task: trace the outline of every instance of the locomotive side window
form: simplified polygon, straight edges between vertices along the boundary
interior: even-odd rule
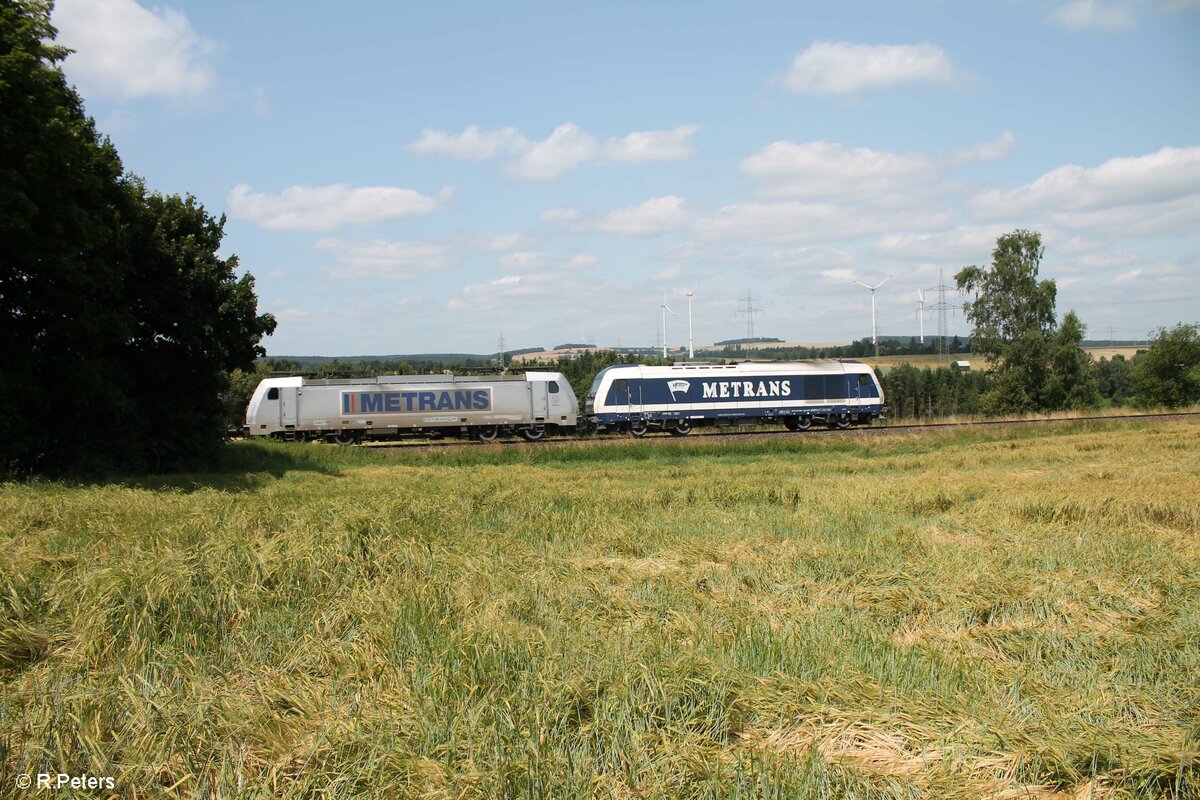
[[[559,384],[555,381],[550,381],[548,385],[548,389],[549,393],[554,394],[559,392]]]
[[[267,400],[279,400],[279,387],[273,387],[268,390],[267,396]]]
[[[611,391],[628,391],[628,383],[627,379],[620,379],[614,381],[611,386]]]

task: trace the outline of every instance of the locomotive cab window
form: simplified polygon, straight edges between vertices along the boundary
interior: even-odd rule
[[[555,381],[550,381],[548,385],[548,391],[552,394],[560,392],[558,383]]]
[[[268,390],[267,396],[267,400],[278,400],[280,395],[278,387],[273,387]]]
[[[611,388],[612,391],[628,391],[628,379],[620,379],[613,382]]]

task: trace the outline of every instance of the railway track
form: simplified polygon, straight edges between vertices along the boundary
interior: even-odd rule
[[[702,442],[708,440],[727,440],[732,437],[752,441],[783,435],[794,437],[812,436],[839,437],[971,428],[1027,427],[1086,422],[1108,422],[1200,418],[1200,411],[1122,415],[1113,415],[1015,420],[994,420],[901,424],[855,427],[845,429],[813,427],[803,433],[770,426],[734,426],[730,429],[700,429],[685,437],[674,436],[664,432],[635,437],[627,433],[595,434],[590,436],[553,438],[531,443],[519,438],[482,442],[456,439],[383,442],[360,445],[375,450],[404,451],[423,451],[475,447],[510,447],[533,448],[639,441]]]

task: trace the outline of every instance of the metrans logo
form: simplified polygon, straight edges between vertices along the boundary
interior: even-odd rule
[[[342,414],[397,413],[435,411],[486,411],[491,409],[491,394],[489,389],[467,390],[346,392],[342,394]]]
[[[791,395],[791,380],[746,381],[729,381],[707,382],[703,383],[703,399],[720,398],[786,397]]]

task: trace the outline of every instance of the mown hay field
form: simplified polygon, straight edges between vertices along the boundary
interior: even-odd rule
[[[0,485],[0,797],[49,796],[13,788],[19,775],[57,773],[114,777],[114,791],[64,790],[55,797],[488,798],[814,797],[899,798],[1197,797],[1200,784],[1200,422],[1142,421],[1037,429],[841,437],[793,436],[752,443],[706,440],[393,453],[318,445],[235,443],[221,473],[88,485],[41,483]]]

